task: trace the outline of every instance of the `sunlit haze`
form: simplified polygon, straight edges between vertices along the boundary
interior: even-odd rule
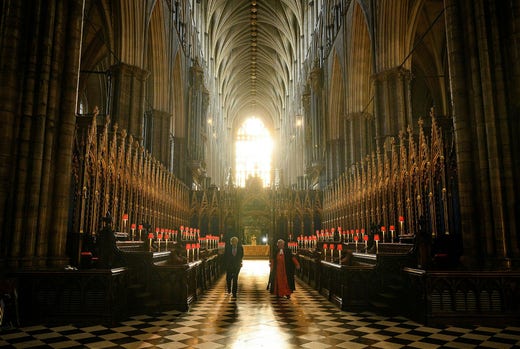
[[[236,156],[236,184],[240,187],[244,187],[247,179],[251,176],[261,178],[264,187],[270,186],[271,168],[271,163],[273,144],[270,133],[261,120],[255,117],[251,117],[244,122],[238,131],[235,144]]]

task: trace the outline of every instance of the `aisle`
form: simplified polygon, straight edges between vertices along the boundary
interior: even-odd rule
[[[172,311],[152,316],[148,315],[136,316],[113,327],[97,326],[79,327],[70,325],[57,327],[36,326],[0,332],[0,347],[5,348],[210,348],[267,348],[271,349],[284,348],[436,348],[444,347],[461,348],[510,348],[520,345],[520,328],[468,328],[452,327],[444,329],[425,327],[403,318],[389,318],[367,313],[353,313],[341,311],[330,303],[315,291],[299,284],[291,299],[273,297],[266,290],[268,271],[268,261],[246,260],[240,275],[238,297],[235,299],[225,293],[225,278],[221,278],[213,289],[205,294],[187,313]]]

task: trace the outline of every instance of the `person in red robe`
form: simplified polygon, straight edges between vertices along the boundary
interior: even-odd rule
[[[277,242],[277,248],[274,250],[270,260],[270,266],[271,270],[269,284],[270,293],[275,295],[278,297],[284,297],[289,298],[295,289],[294,271],[300,269],[300,265],[290,248],[285,247],[285,241],[280,238]]]

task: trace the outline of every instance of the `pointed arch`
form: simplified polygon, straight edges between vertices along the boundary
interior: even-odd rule
[[[337,52],[335,50],[333,54],[332,71],[330,79],[329,99],[328,103],[329,109],[328,139],[336,139],[340,138],[341,129],[341,120],[344,113],[344,105],[345,101],[344,97],[345,93],[344,88],[344,82],[342,68]]]
[[[157,2],[152,12],[149,29],[149,37],[150,37],[148,50],[149,54],[149,60],[148,69],[151,74],[148,80],[148,88],[147,102],[152,104],[153,109],[165,111],[169,110],[168,81],[169,81],[167,55],[168,51],[166,47],[166,39],[167,35],[164,31],[163,10],[161,2]]]

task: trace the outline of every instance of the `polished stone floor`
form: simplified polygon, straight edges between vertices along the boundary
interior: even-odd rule
[[[112,327],[98,325],[90,326],[69,325],[53,327],[43,325],[13,329],[0,329],[0,348],[224,348],[266,348],[270,349],[285,348],[470,348],[520,348],[520,327],[497,328],[487,327],[448,327],[444,328],[426,327],[402,317],[385,317],[368,312],[356,313],[341,311],[315,291],[298,282],[296,291],[290,299],[272,297],[265,288],[268,275],[268,262],[246,260],[239,277],[239,291],[237,299],[225,294],[225,281],[223,276],[213,289],[209,291],[185,313],[174,311],[150,315],[135,316]]]

